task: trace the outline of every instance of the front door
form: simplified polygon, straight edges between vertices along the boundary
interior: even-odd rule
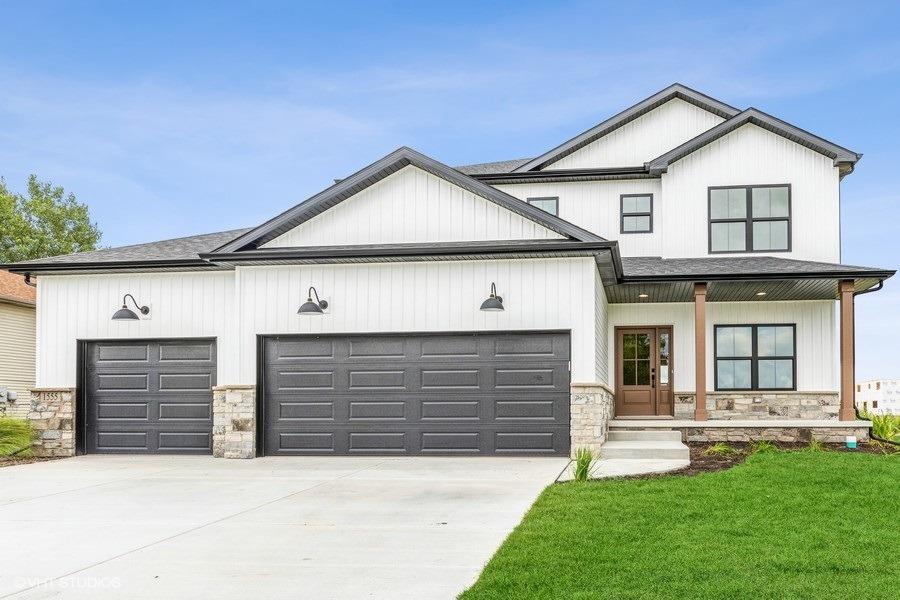
[[[665,326],[659,327],[624,327],[616,328],[615,360],[616,366],[616,416],[666,416],[673,415],[674,401],[674,380],[672,344],[672,328]]]

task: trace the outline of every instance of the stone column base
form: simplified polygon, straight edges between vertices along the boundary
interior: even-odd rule
[[[595,383],[572,383],[571,388],[570,420],[571,450],[572,456],[580,448],[588,448],[598,453],[600,447],[606,440],[609,422],[613,417],[614,404],[612,391],[603,384]]]
[[[32,445],[33,456],[44,457],[70,457],[75,455],[75,434],[74,430],[75,410],[75,390],[71,388],[36,388],[31,390],[31,404],[27,417],[36,433]]]
[[[221,458],[254,458],[256,454],[256,401],[254,385],[222,385],[213,388],[213,456]]]

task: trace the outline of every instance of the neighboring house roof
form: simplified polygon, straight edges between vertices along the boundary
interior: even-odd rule
[[[402,147],[279,215],[247,233],[223,245],[218,251],[227,253],[250,248],[256,248],[316,216],[403,168],[410,165],[420,168],[564,236],[579,241],[605,241],[601,237],[546,212],[407,147]]]
[[[538,170],[571,154],[583,147],[646,114],[673,99],[677,98],[706,110],[725,119],[731,118],[740,112],[738,108],[733,107],[681,84],[675,83],[630,107],[590,129],[580,134],[547,152],[513,169],[516,172]]]
[[[862,155],[830,142],[811,133],[754,108],[749,108],[679,146],[648,162],[646,166],[650,174],[658,174],[666,171],[670,164],[688,155],[744,125],[753,124],[784,137],[833,159],[835,166],[844,167],[843,172],[849,172]]]
[[[25,283],[24,277],[4,270],[0,270],[0,302],[10,302],[18,304],[35,305],[36,301],[36,291],[34,287]]]
[[[208,252],[249,231],[249,228],[191,236],[154,242],[44,258],[16,263],[7,266],[17,272],[21,272],[72,268],[83,269],[95,266],[107,266],[111,264],[138,266],[151,266],[164,264],[170,266],[210,266],[199,258],[199,254]]]

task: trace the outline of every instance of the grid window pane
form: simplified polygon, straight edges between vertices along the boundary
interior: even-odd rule
[[[763,221],[753,223],[753,250],[787,250],[788,246],[788,221]]]
[[[770,200],[770,188],[754,188],[752,191],[752,216],[755,218],[772,216],[770,212],[771,205]]]
[[[712,239],[712,251],[742,251],[746,250],[746,223],[742,222],[736,223],[714,223],[711,225]]]
[[[728,189],[729,210],[728,218],[746,218],[746,189],[742,188]]]
[[[794,328],[790,327],[776,327],[776,356],[794,356]]]
[[[716,341],[717,355],[727,357],[750,357],[752,354],[752,327],[720,327],[716,328],[717,341]]]
[[[727,190],[719,189],[710,190],[710,219],[728,219],[728,199]]]
[[[789,389],[793,387],[793,360],[774,360],[768,359],[758,361],[758,386],[762,389]]]
[[[625,216],[623,219],[623,231],[628,232],[650,232],[650,216]]]
[[[553,198],[548,198],[546,199],[529,199],[528,203],[542,210],[551,214],[556,215],[558,203],[557,199]]]
[[[634,359],[636,356],[636,334],[625,334],[623,337],[623,359]]]
[[[751,360],[717,360],[718,389],[747,389],[751,387]]]
[[[649,196],[639,196],[630,198],[633,202],[634,208],[628,212],[634,212],[647,213],[651,212],[651,200]]]
[[[650,360],[637,360],[637,385],[650,385]]]
[[[650,359],[650,336],[646,334],[637,334],[637,359]]]
[[[624,360],[623,363],[623,385],[635,385],[636,379],[636,365],[635,361],[631,360]]]
[[[636,207],[637,197],[622,196],[622,210],[624,214],[639,212]]]
[[[770,188],[770,212],[772,217],[788,217],[789,215],[788,188],[784,186]]]

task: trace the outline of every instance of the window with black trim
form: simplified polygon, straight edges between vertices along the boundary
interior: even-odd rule
[[[558,216],[558,205],[559,197],[537,197],[535,198],[528,198],[527,202],[532,205],[555,216]]]
[[[790,251],[791,247],[791,188],[789,184],[773,185],[710,187],[708,199],[709,221],[709,253]]]
[[[792,324],[760,325],[716,325],[714,329],[715,389],[724,391],[733,390],[796,390],[796,326]]]
[[[621,194],[620,199],[621,218],[620,225],[620,232],[624,234],[629,233],[648,233],[652,232],[652,208],[653,198],[652,194]]]

